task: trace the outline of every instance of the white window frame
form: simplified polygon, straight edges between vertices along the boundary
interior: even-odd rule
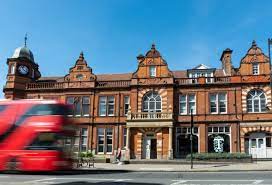
[[[115,112],[115,97],[113,96],[107,96],[107,115],[110,116],[114,116]],[[111,106],[113,107],[112,112],[113,113],[109,113],[110,109],[110,105]],[[111,99],[111,97],[113,101],[111,102],[110,103]]]
[[[104,154],[105,150],[105,142],[106,144],[105,139],[105,129],[107,128],[103,128],[99,127],[97,129],[97,154]],[[103,136],[101,137],[103,140],[103,144],[99,144],[99,136]],[[100,151],[99,150],[99,146],[102,146],[103,150],[102,152]],[[102,131],[102,134],[99,134],[99,129],[102,129],[103,133]]]
[[[106,116],[107,114],[107,96],[100,96],[99,99],[99,116]],[[102,109],[102,104],[104,109],[105,108],[104,112],[103,110],[104,113],[100,113],[103,111],[101,111]],[[103,101],[101,100],[104,99]]]
[[[210,93],[209,98],[209,110],[211,114],[227,114],[228,110],[228,100],[227,93],[225,92],[221,92],[217,93]],[[225,98],[226,99],[222,102],[225,102],[226,107],[226,111],[224,112],[220,112],[220,101],[222,100],[219,100],[219,94],[224,94]],[[211,96],[213,96],[214,94],[216,98],[215,99],[216,108],[216,112],[212,112],[211,109]]]
[[[150,91],[148,92],[143,96],[142,101],[142,108],[143,112],[162,112],[162,97],[156,92]],[[150,107],[150,102],[154,102],[155,103],[153,111]],[[144,106],[145,102],[149,103],[148,104],[148,106],[146,110],[144,107]],[[160,104],[160,109],[157,109],[157,104]],[[157,97],[161,98],[159,99],[161,100],[156,100]],[[147,98],[147,100],[148,101],[144,101],[144,98]],[[155,101],[150,101],[153,99],[155,99]]]
[[[191,114],[190,105],[189,107],[190,103],[191,103],[189,98],[190,96],[194,96],[194,101],[191,102],[193,103],[194,103],[193,115],[195,115],[197,110],[196,111],[197,107],[196,94],[194,93],[190,93],[188,94],[180,94],[179,97],[179,114],[182,115],[186,115]],[[183,114],[181,111],[181,104],[185,104],[185,111]],[[185,101],[181,101],[181,97],[185,97]]]
[[[81,128],[80,133],[80,144],[79,146],[80,148],[81,153],[82,151],[84,152],[88,151],[88,128]],[[82,146],[86,146],[86,150],[83,151],[82,149]],[[86,144],[83,144],[83,139],[86,138]],[[85,132],[87,133],[83,135],[83,130],[87,131]]]
[[[15,74],[16,68],[15,64],[11,64],[10,69],[10,74]]]
[[[259,113],[268,112],[265,110],[263,111],[262,109],[261,96],[264,95],[265,105],[267,104],[267,100],[266,95],[263,90],[259,89],[254,89],[248,92],[246,101],[247,103],[247,112],[250,113]],[[255,111],[254,102],[254,100],[258,100],[259,106],[258,104],[259,110],[260,111]],[[251,101],[252,111],[249,111],[248,108],[248,101]],[[248,98],[249,95],[251,95],[251,99]],[[253,94],[254,91],[254,96]],[[257,93],[260,92],[259,94]]]
[[[130,97],[128,96],[124,96],[124,115],[128,116],[127,115],[127,114],[130,104]],[[127,107],[127,108],[126,109],[126,107]]]
[[[150,66],[149,69],[150,77],[156,77],[156,66]]]
[[[114,149],[113,150],[114,144],[114,128],[110,127],[104,127],[106,128],[100,127],[98,127],[97,130],[97,154],[112,154]],[[102,139],[103,137],[103,143],[104,144],[99,144],[99,135]],[[113,144],[108,144],[107,139],[109,138],[107,137],[111,137],[111,143]],[[108,145],[111,145],[111,151],[107,151],[107,149]],[[103,145],[103,151],[99,151],[99,146],[102,146]],[[108,135],[108,129],[110,129],[112,134],[110,135]],[[99,134],[99,129],[102,129],[103,133]]]
[[[255,75],[259,75],[259,64],[257,63],[252,63],[252,74]]]

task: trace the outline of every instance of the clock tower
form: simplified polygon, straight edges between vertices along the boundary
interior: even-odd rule
[[[6,85],[4,86],[3,91],[5,94],[5,98],[10,99],[19,99],[26,98],[25,95],[26,84],[33,81],[37,80],[41,75],[39,71],[39,65],[35,62],[33,54],[29,48],[27,47],[26,42],[27,38],[25,36],[25,45],[22,47],[18,47],[14,52],[14,53],[11,58],[8,58],[7,61],[8,69]]]

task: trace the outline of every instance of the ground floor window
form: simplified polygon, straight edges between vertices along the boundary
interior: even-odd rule
[[[113,129],[111,128],[98,128],[97,131],[97,146],[98,144],[97,152],[101,154],[112,153],[113,149]]]
[[[83,152],[87,151],[88,147],[87,144],[88,146],[88,129],[86,128],[80,128],[80,129],[76,131],[76,134],[74,140],[74,144],[73,151],[78,152]]]
[[[191,128],[189,127],[177,127],[176,130],[176,157],[184,157],[190,153],[191,151],[191,145],[190,138]],[[194,127],[193,130],[193,152],[196,153],[198,152],[198,137],[199,139],[198,131],[198,127]]]
[[[230,152],[230,130],[229,126],[212,126],[208,127],[208,152],[222,153],[223,152]]]

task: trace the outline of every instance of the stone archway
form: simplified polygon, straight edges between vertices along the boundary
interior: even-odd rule
[[[272,154],[272,150],[271,146],[269,148],[266,146],[271,145],[271,139],[270,138],[270,144],[268,143],[267,143],[269,140],[266,139],[269,137],[269,139],[272,132],[272,126],[263,126],[257,125],[259,126],[253,126],[241,127],[240,132],[241,144],[241,152],[248,153],[254,155],[253,157],[258,158],[267,158],[267,157],[271,158]]]

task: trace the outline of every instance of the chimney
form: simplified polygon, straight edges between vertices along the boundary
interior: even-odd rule
[[[224,71],[226,75],[227,76],[231,76],[232,68],[232,63],[231,58],[232,50],[228,48],[224,50],[222,54],[220,59],[222,63],[222,68]]]

